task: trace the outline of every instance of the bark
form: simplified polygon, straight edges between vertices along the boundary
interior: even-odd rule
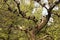
[[[48,17],[43,17],[41,22],[36,25],[35,29],[33,29],[30,31],[30,35],[32,39],[32,40],[36,40],[35,37],[38,32],[47,24],[51,15],[51,13],[48,13],[50,14],[46,16]]]

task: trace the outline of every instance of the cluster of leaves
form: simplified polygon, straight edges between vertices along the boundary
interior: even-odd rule
[[[35,23],[32,20],[27,20],[28,19],[22,18],[21,15],[18,16],[19,13],[18,13],[18,10],[14,13],[8,10],[8,8],[9,6],[8,5],[10,5],[11,8],[14,11],[15,9],[17,9],[15,2],[13,0],[8,0],[5,4],[4,0],[0,0],[0,39],[5,39],[5,40],[8,40],[8,37],[9,37],[9,40],[29,40],[27,34],[24,31],[21,31],[21,30],[17,29],[17,26],[21,26],[21,27],[24,27],[24,29],[28,28],[28,27],[34,27],[35,26]],[[53,15],[54,21],[51,26],[48,26],[46,25],[46,27],[43,28],[36,36],[38,40],[38,38],[41,38],[44,37],[46,35],[49,34],[51,37],[48,38],[48,37],[44,38],[42,40],[53,40],[54,39],[54,40],[59,40],[60,39],[60,27],[59,26],[60,26],[60,17],[56,16],[56,15]],[[29,5],[24,4],[23,0],[22,0],[22,3],[20,7],[21,7],[21,9],[22,11],[27,11],[26,16],[28,16],[31,15],[32,10],[35,7],[33,6],[33,2]],[[36,17],[36,19],[38,19],[39,20],[41,18],[41,11],[42,11],[42,7],[38,8],[34,15]],[[60,9],[58,11],[52,11],[53,13],[55,13],[55,14],[57,13],[58,14],[60,15],[60,11],[59,11]],[[9,28],[11,24],[14,26],[10,28],[11,31],[10,34],[7,33],[9,32]],[[9,4],[7,5],[7,4]],[[42,31],[42,32],[41,32]],[[52,37],[52,38],[51,38]]]

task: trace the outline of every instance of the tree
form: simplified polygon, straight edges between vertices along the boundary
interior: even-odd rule
[[[49,7],[45,6],[49,4],[44,2],[45,3],[41,3],[41,0],[32,0],[35,1],[41,5],[44,9],[43,10],[45,9],[47,14],[45,16],[45,14],[41,16],[43,16],[41,20],[42,21],[38,23],[37,25],[37,22],[40,21],[36,19],[35,16],[31,16],[33,17],[29,16],[27,18],[26,13],[27,12],[22,11],[20,6],[21,6],[20,0],[14,0],[15,4],[16,4],[17,8],[16,10],[13,11],[11,7],[10,9],[10,5],[7,4],[8,6],[8,10],[11,12],[15,13],[16,11],[17,10],[18,10],[18,16],[21,15],[23,19],[24,17],[25,19],[34,21],[34,23],[36,23],[36,25],[33,27],[35,28],[30,28],[30,27],[26,29],[24,29],[21,27],[16,27],[22,31],[25,31],[27,34],[29,38],[30,37],[31,40],[36,40],[36,38],[35,37],[38,32],[44,27],[45,27],[49,20],[51,16],[53,8],[60,3],[60,0],[54,2],[52,6],[50,2],[49,5],[51,7],[47,8]],[[10,35],[11,29],[10,29],[12,26],[12,24],[11,24],[8,29],[9,29],[8,35],[9,33]],[[60,17],[60,15],[56,14],[54,15],[56,15]],[[6,3],[7,1],[8,0],[4,0],[5,2]],[[9,40],[9,35],[7,39],[8,40]],[[43,0],[43,1],[44,1],[45,0]],[[30,35],[31,36],[29,36],[29,35]],[[40,40],[40,39],[39,38],[39,40]]]

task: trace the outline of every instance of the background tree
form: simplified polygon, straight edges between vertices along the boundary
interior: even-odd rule
[[[45,3],[44,0],[43,1],[41,0],[28,0],[30,1],[26,0],[0,0],[0,17],[1,15],[0,20],[0,36],[1,34],[0,39],[3,40],[59,40],[59,37],[60,33],[59,35],[60,26],[59,28],[60,24],[60,3],[59,5],[60,1],[60,0],[46,0],[49,1]],[[34,14],[35,15],[32,15],[32,11],[34,7],[34,1],[38,3],[39,4],[41,5],[39,6]],[[48,23],[51,17],[55,20],[51,23],[52,24],[48,26]],[[58,10],[54,10],[54,8],[57,6],[59,9]],[[41,15],[42,11],[43,11],[46,10],[46,13],[43,12],[43,15]],[[49,5],[49,9],[48,6],[47,5]],[[27,1],[27,5],[26,3]]]

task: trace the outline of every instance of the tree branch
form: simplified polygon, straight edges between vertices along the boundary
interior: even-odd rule
[[[41,5],[41,6],[46,8],[47,10],[47,7],[45,7],[45,4],[41,4],[41,1],[40,3],[41,0],[33,0],[37,2]]]
[[[58,14],[53,14],[55,15],[59,17],[60,17],[60,15]]]
[[[13,24],[11,24],[8,28],[8,36],[7,40],[10,40],[11,29],[13,26]]]
[[[39,21],[34,17],[36,16],[31,17],[31,16],[26,17],[26,12],[21,11],[20,8],[20,4],[18,3],[14,0],[17,5],[17,6],[19,13],[19,15],[20,13],[22,17],[27,19],[30,20],[34,21],[35,23]]]
[[[60,3],[60,0],[58,1],[57,1],[51,6],[49,10],[51,10],[57,5]]]

